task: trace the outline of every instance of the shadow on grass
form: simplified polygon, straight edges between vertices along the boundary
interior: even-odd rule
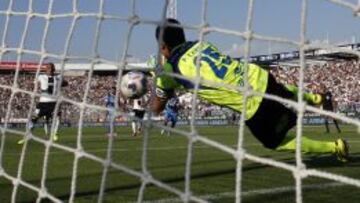
[[[343,166],[346,167],[359,167],[360,165],[360,153],[352,153],[351,155],[350,153],[350,158],[348,162],[345,162],[345,163],[338,160],[337,159],[335,156],[328,155],[322,156],[309,156],[311,157],[305,159],[304,162],[308,167],[322,168],[339,167]]]

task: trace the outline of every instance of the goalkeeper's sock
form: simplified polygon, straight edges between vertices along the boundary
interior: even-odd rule
[[[335,153],[336,146],[335,142],[313,140],[304,136],[302,136],[301,141],[301,151],[304,153],[316,153],[320,154],[331,153]],[[276,149],[276,150],[281,151],[295,151],[296,149],[296,137],[287,135],[282,143]]]
[[[322,96],[320,94],[310,93],[304,92],[303,95],[303,99],[308,103],[312,105],[318,105],[322,104],[323,100],[322,101]],[[294,100],[297,100],[297,96],[299,91],[298,87],[297,87],[293,85],[285,85],[285,86],[287,89],[288,90],[294,94]]]

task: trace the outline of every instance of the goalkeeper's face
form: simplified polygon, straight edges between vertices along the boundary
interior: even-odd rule
[[[160,47],[160,51],[163,56],[167,59],[171,56],[170,55],[171,52],[169,48],[166,44],[162,44]]]

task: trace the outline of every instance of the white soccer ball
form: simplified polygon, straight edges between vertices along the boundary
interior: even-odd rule
[[[147,91],[147,79],[144,73],[136,71],[131,71],[122,76],[120,90],[122,95],[127,98],[130,99],[135,99],[139,98],[144,95]]]

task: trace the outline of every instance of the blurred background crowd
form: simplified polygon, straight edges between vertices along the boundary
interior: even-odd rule
[[[304,72],[304,80],[305,90],[318,93],[322,93],[326,91],[332,92],[336,110],[335,111],[345,114],[352,113],[350,114],[360,115],[360,63],[357,61],[345,61],[343,62],[328,62],[321,64],[308,65]],[[4,86],[13,86],[15,77],[14,73],[0,73],[0,93],[0,116],[3,120],[7,111],[11,96],[13,93],[13,99],[10,104],[11,108],[10,114],[10,118],[14,119],[27,118],[34,110],[31,106],[31,95],[21,90],[33,92],[34,86],[35,75],[28,73],[20,73],[17,77],[15,85],[20,91],[12,91]],[[115,86],[117,77],[116,75],[105,75],[93,74],[90,81],[89,89],[87,91],[88,75],[86,74],[79,76],[72,76],[67,75],[63,78],[68,81],[69,85],[61,90],[64,97],[76,102],[82,102],[86,97],[86,103],[101,106],[105,106],[105,97],[110,89]],[[206,102],[197,101],[197,114],[198,118],[207,118],[236,120],[238,116],[230,110],[206,103]],[[279,66],[270,68],[270,71],[280,83],[287,84],[297,85],[299,76],[299,67],[287,66]],[[75,105],[66,102],[62,102],[61,107],[63,120],[74,123],[78,122],[80,109]],[[185,119],[190,117],[192,108],[192,98],[191,94],[185,94],[180,97],[181,111],[181,117]],[[92,122],[103,122],[105,118],[105,111],[94,110],[90,108],[85,108],[85,121]],[[131,106],[127,105],[123,108],[131,112]],[[85,97],[85,92],[89,93]],[[36,102],[38,97],[34,97]]]

